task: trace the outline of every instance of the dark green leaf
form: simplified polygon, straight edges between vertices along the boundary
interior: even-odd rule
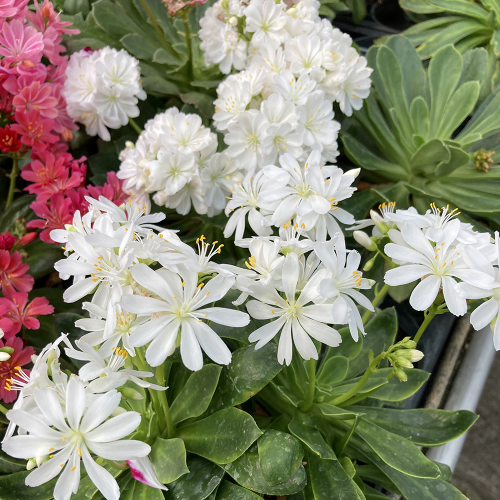
[[[23,472],[18,472],[0,477],[0,498],[3,500],[24,500],[28,499],[33,500],[49,500],[53,498],[53,491],[57,479],[55,478],[48,482],[36,487],[37,488],[25,486],[25,479],[30,473],[28,470]]]
[[[133,479],[127,484],[127,488],[125,493],[121,495],[121,500],[163,500],[164,498],[162,490],[151,487],[139,481]]]
[[[26,470],[26,461],[14,458],[8,455],[0,450],[0,473],[4,473],[9,474]]]
[[[10,206],[0,214],[0,233],[7,231],[12,231],[15,223],[17,219],[27,218],[31,213],[30,205],[35,199],[35,195],[24,195],[14,200]]]
[[[342,382],[345,378],[347,374],[349,365],[349,361],[346,357],[340,356],[333,356],[326,360],[321,366],[317,376],[317,381],[318,385],[323,385],[328,386]]]
[[[301,445],[298,440],[289,434],[272,429],[265,430],[263,435],[257,441],[260,466],[265,480],[271,485],[275,485],[283,482],[293,476],[298,470],[301,464],[304,453]]]
[[[183,475],[189,473],[186,463],[186,451],[183,440],[177,438],[167,439],[157,438],[152,448],[150,457],[160,482],[167,484],[173,482]]]
[[[49,244],[38,239],[25,247],[26,252],[28,253],[28,257],[23,260],[30,266],[28,273],[36,279],[38,279],[54,271],[54,263],[65,257],[64,256],[62,249],[53,244]]]
[[[253,493],[248,490],[229,482],[230,481],[223,480],[221,484],[217,491],[216,500],[260,500],[261,497]]]
[[[389,382],[374,393],[369,396],[372,398],[392,402],[401,401],[406,399],[418,391],[428,379],[430,375],[430,373],[415,368],[413,369],[405,370],[408,378],[407,382],[401,382],[397,377],[393,377]],[[383,368],[378,371],[376,377],[387,377],[391,372],[393,368]]]
[[[194,453],[220,464],[232,462],[244,453],[248,448],[262,433],[259,429],[250,415],[235,408],[227,408],[219,411],[204,419],[181,428],[177,431],[177,436],[184,440],[187,451]]]
[[[208,119],[211,119],[214,113],[214,106],[212,97],[198,92],[188,92],[190,93],[179,94],[183,102],[194,105],[200,113]]]
[[[204,365],[202,369],[192,374],[172,404],[171,409],[172,418],[175,424],[190,418],[202,415],[207,409],[216,389],[221,370],[220,366],[213,364]]]

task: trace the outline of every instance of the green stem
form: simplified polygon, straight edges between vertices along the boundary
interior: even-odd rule
[[[192,54],[191,37],[189,27],[189,18],[187,13],[184,13],[183,17],[184,29],[186,40],[188,56],[188,75],[191,81],[192,80],[193,74],[193,59]]]
[[[308,360],[308,367],[309,381],[307,393],[305,402],[300,409],[305,414],[312,406],[314,401],[315,389],[316,383],[315,385],[316,373],[316,361],[312,358]]]
[[[336,447],[335,450],[337,457],[341,456],[353,433],[358,423],[359,419],[359,415],[356,415],[356,416],[352,425],[349,430],[345,433],[341,440]]]
[[[153,26],[158,33],[160,37],[160,40],[165,40],[165,35],[163,31],[157,22],[155,17],[153,13],[148,4],[147,0],[140,0],[141,5],[144,9]]]
[[[7,209],[11,204],[13,202],[16,183],[18,172],[18,158],[15,154],[13,157],[13,164],[12,169],[10,175],[10,180],[9,189],[6,202],[5,209]]]
[[[133,119],[129,117],[129,123],[136,132],[140,135],[142,132],[142,130],[138,125]]]
[[[379,254],[390,264],[391,268],[392,268],[396,267],[394,263],[391,258],[390,258],[378,248],[377,249],[377,253]]]
[[[377,306],[382,300],[385,296],[390,286],[386,284],[384,284],[384,285],[381,289],[375,296],[372,302],[373,307],[376,308]],[[364,325],[369,318],[372,312],[368,310],[363,314],[362,321]]]
[[[417,332],[413,340],[417,344],[428,326],[434,317],[439,313],[438,308],[433,305],[424,313],[425,318],[423,322]]]
[[[166,394],[166,391],[159,391],[159,395],[160,403],[163,409],[164,414],[166,421],[166,427],[167,438],[173,438],[175,429],[170,410]],[[160,364],[156,371],[156,377],[159,385],[165,387],[166,383],[164,374],[165,366]]]
[[[0,412],[4,413],[2,414],[7,414],[8,410],[8,409],[4,407],[4,406],[0,404]]]
[[[369,379],[373,372],[381,361],[385,358],[386,354],[387,353],[383,352],[372,361],[362,377],[356,385],[352,389],[336,398],[328,402],[328,403],[333,405],[337,405],[346,401],[353,397],[362,389]]]
[[[165,418],[158,396],[157,391],[152,389],[148,389],[154,406],[158,424],[161,433],[165,432],[166,427],[166,423]],[[148,371],[148,366],[141,348],[135,348],[136,356],[134,359],[139,366],[142,371]],[[139,358],[140,364],[139,364],[135,358]]]

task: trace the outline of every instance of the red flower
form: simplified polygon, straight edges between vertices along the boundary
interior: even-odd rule
[[[24,325],[27,329],[38,329],[40,325],[39,321],[34,316],[50,314],[54,313],[54,308],[45,297],[35,297],[28,305],[28,294],[24,292],[7,291],[5,298],[0,298],[0,317],[9,319],[12,323],[11,327],[4,330],[5,336],[8,338],[13,336],[19,332]]]
[[[41,115],[46,118],[53,119],[57,118],[58,112],[56,107],[58,104],[58,99],[52,95],[52,84],[46,83],[41,85],[39,81],[35,81],[30,85],[25,87],[13,98],[13,103],[16,108],[16,111],[21,111],[25,113],[33,109],[39,111]]]
[[[21,254],[17,252],[10,254],[8,250],[0,250],[0,280],[2,291],[5,295],[8,289],[12,289],[24,292],[30,291],[33,287],[34,283],[34,278],[26,273],[29,269],[29,265],[23,263]]]
[[[0,339],[0,347],[10,347],[14,349],[9,360],[0,362],[0,399],[7,403],[13,402],[17,397],[17,391],[11,389],[15,381],[20,381],[29,375],[30,370],[21,370],[21,367],[31,362],[31,357],[36,351],[30,346],[23,349],[24,345],[22,340],[17,337],[8,338],[5,343]],[[24,373],[25,377],[21,377],[19,373]]]
[[[55,243],[50,237],[50,232],[54,229],[59,229],[64,228],[65,224],[72,224],[74,210],[73,209],[71,200],[58,193],[54,195],[50,198],[50,205],[37,201],[33,202],[30,206],[37,216],[42,218],[28,222],[27,227],[32,228],[38,228],[43,229],[39,237],[46,243]]]
[[[0,128],[0,149],[2,153],[13,152],[17,152],[21,148],[22,144],[20,140],[18,140],[18,135],[16,131],[11,129],[9,125],[6,125],[5,128]]]
[[[12,129],[20,134],[22,143],[32,148],[46,149],[48,143],[54,143],[58,141],[58,137],[49,133],[52,131],[54,124],[53,120],[47,119],[43,119],[38,111],[34,110],[31,110],[27,113],[16,111],[15,116],[16,123],[12,125]]]
[[[10,232],[6,232],[2,234],[0,234],[0,250],[5,250],[10,251],[14,245],[17,241],[17,237],[13,236]]]

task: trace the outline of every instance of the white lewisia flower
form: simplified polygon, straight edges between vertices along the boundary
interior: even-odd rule
[[[174,124],[170,127],[164,125],[163,130],[164,134],[160,135],[160,139],[167,149],[173,152],[179,151],[185,155],[194,152],[200,151],[210,143],[217,139],[211,134],[210,129],[203,126],[200,116],[193,114],[178,113],[173,119]]]
[[[447,307],[455,316],[461,316],[467,312],[466,300],[460,296],[456,288],[457,283],[455,277],[469,284],[481,288],[493,287],[493,278],[485,273],[468,267],[463,258],[463,245],[455,241],[460,230],[460,221],[455,219],[444,228],[442,241],[436,242],[434,247],[418,227],[411,223],[405,223],[400,232],[391,229],[388,234],[395,243],[390,243],[385,246],[384,252],[396,262],[406,264],[388,271],[385,276],[385,282],[391,286],[396,286],[411,283],[417,280],[422,279],[410,295],[410,305],[416,310],[422,311],[428,309],[433,303],[442,287]]]
[[[188,214],[192,205],[198,214],[207,214],[207,208],[203,194],[202,183],[199,175],[193,175],[192,179],[185,184],[183,188],[172,196],[168,196],[165,190],[157,192],[153,197],[154,201],[159,205],[163,205],[169,208],[176,209],[177,213],[184,215]]]
[[[355,64],[348,68],[347,72],[340,85],[336,99],[339,104],[341,111],[347,116],[351,116],[353,111],[361,109],[364,99],[367,98],[370,92],[371,81],[370,76],[374,69],[367,67],[367,60],[363,57],[359,57],[359,59]]]
[[[337,121],[333,120],[334,115],[332,102],[325,99],[323,91],[316,91],[309,95],[305,104],[297,109],[299,120],[299,124],[296,131],[303,136],[304,144],[308,145],[314,150],[323,151],[324,147],[330,145],[336,141],[340,129],[340,125]]]
[[[338,332],[323,323],[334,323],[330,305],[322,304],[316,304],[306,305],[317,297],[317,285],[312,281],[305,287],[296,299],[297,285],[299,277],[299,264],[296,254],[288,254],[282,272],[282,282],[286,300],[270,285],[264,285],[257,283],[249,287],[251,296],[257,299],[249,301],[246,305],[248,312],[253,318],[261,320],[275,319],[255,331],[248,337],[250,342],[257,341],[256,350],[266,344],[281,331],[278,347],[278,362],[290,365],[292,358],[293,344],[304,359],[318,359],[318,352],[311,338],[333,347],[339,346],[342,338]]]
[[[277,51],[269,45],[265,45],[260,48],[258,54],[259,54],[254,60],[254,64],[260,64],[266,71],[268,75],[268,79],[272,81],[272,77],[276,74],[280,74],[286,70],[287,63],[285,59],[284,54],[282,47],[278,47]]]
[[[209,281],[206,286],[198,285],[198,273],[186,269],[182,271],[183,283],[178,275],[165,269],[154,271],[142,263],[132,267],[132,276],[142,286],[157,295],[160,299],[131,295],[123,298],[122,305],[128,311],[142,314],[149,313],[155,315],[154,319],[135,330],[132,334],[130,340],[131,345],[138,347],[149,343],[146,352],[146,361],[152,366],[159,366],[175,349],[180,331],[180,351],[183,362],[188,369],[195,371],[200,370],[203,365],[202,349],[215,363],[228,364],[231,359],[231,353],[222,340],[203,320],[233,327],[240,327],[249,324],[249,319],[247,315],[239,311],[216,307],[202,308],[208,304],[218,301],[225,295],[234,282],[234,277],[220,275]]]
[[[117,174],[118,178],[125,181],[124,184],[124,189],[142,189],[147,184],[150,172],[146,168],[146,163],[152,159],[149,154],[149,147],[144,140],[140,138],[135,145],[135,147],[129,150],[126,155],[125,160],[120,164],[120,168]]]
[[[303,152],[302,148],[303,140],[303,134],[295,131],[290,123],[284,123],[280,124],[272,124],[267,129],[267,134],[262,143],[262,150],[265,156],[263,160],[263,165],[268,164],[273,164],[278,157],[286,153],[293,155],[295,157],[300,157]]]
[[[302,35],[287,41],[285,51],[285,57],[290,63],[290,69],[295,75],[309,74],[313,69],[321,66],[323,56],[322,47],[323,43],[317,35],[313,37],[305,35]]]
[[[148,191],[157,191],[164,190],[169,196],[173,195],[182,189],[192,178],[195,172],[195,157],[191,154],[187,155],[179,151],[173,153],[165,149],[159,149],[157,156],[158,159],[150,162],[147,165],[151,173],[147,187]]]
[[[244,112],[251,101],[252,97],[251,90],[249,82],[240,82],[235,75],[231,75],[227,79],[220,83],[217,91],[218,99],[214,101],[215,111],[213,118],[216,128],[220,131],[227,130],[229,126],[237,122],[239,115]]]
[[[493,283],[487,284],[481,287],[471,285],[463,282],[456,285],[459,295],[466,299],[488,299],[474,310],[471,315],[470,321],[475,330],[480,330],[490,324],[491,324],[493,332],[493,340],[495,349],[500,351],[500,321],[498,321],[498,315],[500,311],[500,272],[498,268],[494,268],[488,259],[470,245],[464,247],[464,259],[471,268],[484,272],[493,279]],[[500,248],[499,233],[495,232],[495,242],[497,257],[497,262],[500,262]]]
[[[314,91],[316,85],[315,81],[311,79],[306,75],[301,75],[296,79],[291,71],[287,70],[274,77],[274,83],[271,88],[277,93],[283,96],[286,100],[292,101],[297,106],[305,104],[309,95]]]
[[[116,129],[128,124],[129,118],[135,118],[139,116],[140,112],[137,105],[138,99],[134,96],[129,94],[119,87],[110,88],[103,85],[98,84],[94,96],[93,103],[99,115],[102,119],[105,125],[111,128]]]
[[[261,103],[261,112],[270,124],[278,124],[287,123],[291,125],[295,128],[298,122],[298,118],[296,112],[296,106],[291,101],[286,101],[282,95],[274,93]]]
[[[106,126],[111,126],[99,112],[94,102],[88,102],[84,101],[67,108],[68,115],[75,121],[77,121],[85,125],[85,131],[90,136],[94,136],[98,135],[103,141],[111,141],[111,136]],[[119,122],[116,122],[116,128],[119,128]]]
[[[260,236],[268,236],[272,234],[272,230],[266,221],[265,217],[273,212],[279,204],[279,200],[270,202],[263,201],[263,196],[266,191],[271,190],[275,188],[284,186],[287,180],[282,178],[270,179],[261,171],[254,175],[252,171],[247,174],[242,182],[237,184],[227,205],[225,211],[227,217],[233,212],[226,225],[224,232],[224,237],[228,239],[234,232],[236,241],[242,239],[245,228],[245,220],[248,213],[248,223],[254,232]]]
[[[268,123],[262,114],[256,110],[248,110],[239,115],[237,123],[230,126],[228,130],[229,132],[224,138],[224,142],[229,146],[226,151],[227,155],[237,161],[248,171],[262,164],[262,142],[266,134]]]
[[[374,210],[370,210],[370,218],[356,221],[355,225],[346,229],[349,231],[354,231],[366,228],[367,227],[373,226],[372,232],[372,236],[376,236],[379,237],[383,235],[377,227],[377,224],[384,223],[390,228],[396,227],[392,219],[392,218],[396,204],[396,202],[384,203],[378,205],[379,213]]]
[[[371,288],[370,281],[362,277],[362,273],[358,271],[361,257],[357,251],[346,252],[344,239],[339,232],[340,238],[336,238],[327,242],[315,244],[315,251],[326,268],[322,279],[319,284],[318,290],[321,295],[331,306],[335,324],[348,324],[352,338],[356,341],[358,340],[358,329],[365,335],[362,319],[355,302],[359,304],[370,311],[375,311],[369,299],[357,290]]]
[[[88,476],[107,500],[118,500],[120,495],[118,484],[109,472],[94,461],[89,452],[108,460],[124,460],[148,455],[151,449],[148,444],[134,440],[120,440],[135,430],[141,422],[141,416],[136,412],[127,412],[107,420],[120,403],[121,395],[115,390],[97,397],[86,411],[85,385],[77,377],[71,377],[67,387],[64,414],[57,396],[52,389],[46,387],[34,389],[34,398],[44,419],[22,410],[10,410],[7,414],[8,419],[27,431],[29,435],[20,435],[9,438],[2,446],[3,451],[16,458],[29,459],[49,454],[49,459],[26,477],[26,485],[33,487],[40,486],[60,474],[53,492],[55,500],[69,500],[72,494],[77,493],[80,482],[80,471],[81,457]]]
[[[166,388],[158,385],[147,382],[141,379],[155,376],[152,372],[139,371],[128,368],[124,368],[125,363],[129,356],[128,352],[118,347],[114,348],[113,353],[110,355],[101,349],[97,351],[84,341],[80,339],[75,342],[80,351],[73,348],[66,348],[65,352],[68,357],[87,363],[79,369],[79,377],[84,382],[90,382],[87,386],[87,391],[95,394],[109,391],[121,387],[128,381],[132,382],[143,388],[148,388],[156,390],[166,390]]]
[[[253,33],[251,44],[256,47],[260,47],[265,45],[270,44],[276,47],[282,43],[287,35],[285,27],[287,19],[283,9],[283,4],[278,4],[273,0],[251,0],[248,7],[243,11],[246,18],[246,32]]]
[[[70,58],[66,70],[66,79],[62,93],[67,103],[68,111],[72,110],[74,104],[78,104],[84,102],[91,102],[95,89],[96,74],[93,54],[86,51],[75,52]],[[70,115],[74,114],[71,111]]]

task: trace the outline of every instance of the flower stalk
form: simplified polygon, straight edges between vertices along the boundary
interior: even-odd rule
[[[18,163],[18,157],[14,154],[12,157],[13,163],[11,172],[9,175],[10,179],[9,188],[5,208],[7,208],[12,204],[14,197],[16,182],[17,177],[19,172]]]

